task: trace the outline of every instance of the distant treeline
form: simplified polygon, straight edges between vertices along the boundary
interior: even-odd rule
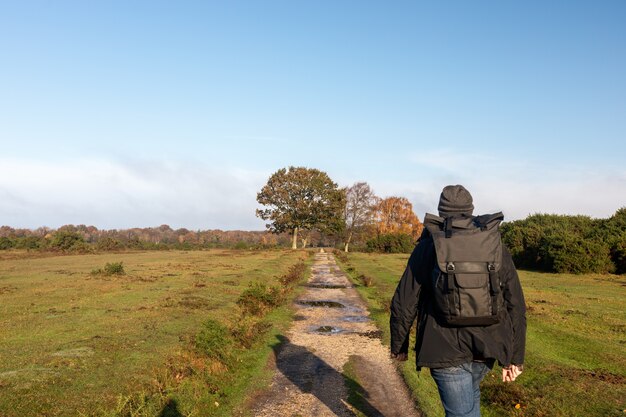
[[[509,249],[518,268],[550,272],[569,273],[626,273],[626,206],[616,211],[615,215],[605,219],[593,219],[587,216],[575,216],[544,214],[531,215],[525,219],[504,223],[501,228],[504,242]],[[36,229],[16,229],[6,226],[0,227],[0,250],[19,249],[74,252],[111,251],[130,249],[146,250],[230,248],[243,249],[286,247],[291,246],[291,236],[287,233],[275,234],[263,231],[238,231],[173,229],[167,225],[151,228],[136,228],[120,230],[100,230],[93,226],[77,225],[65,225],[56,230],[44,227]],[[403,233],[381,233],[360,244],[354,245],[354,249],[368,252],[411,253],[415,241],[410,235]],[[338,240],[313,232],[307,239],[319,246],[335,246]]]
[[[16,229],[6,226],[0,227],[0,250],[16,249],[43,250],[66,252],[112,251],[128,249],[149,250],[223,248],[236,248],[240,249],[257,248],[267,248],[279,246],[287,246],[290,242],[289,234],[273,234],[263,231],[229,231],[215,230],[193,231],[183,228],[174,230],[168,225],[150,228],[137,228],[118,230],[100,230],[94,226],[78,225],[65,225],[55,230],[45,227],[33,230],[29,229]]]
[[[626,206],[616,211],[614,215],[606,219],[593,219],[587,216],[575,216],[540,214],[531,215],[525,219],[502,224],[502,239],[509,249],[517,267],[549,272],[568,273],[626,273]]]

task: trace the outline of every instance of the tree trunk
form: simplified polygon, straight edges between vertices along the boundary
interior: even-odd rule
[[[308,241],[308,237],[304,237],[306,238],[301,239],[302,243],[302,249],[305,249],[307,247]]]
[[[348,238],[346,242],[345,241],[345,246],[344,251],[347,253],[349,250],[349,246],[352,236],[352,232],[350,232],[348,236]]]
[[[294,227],[293,231],[292,248],[293,249],[297,249],[297,243],[298,231],[298,227]]]

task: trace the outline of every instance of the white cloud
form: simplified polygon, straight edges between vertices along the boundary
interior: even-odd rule
[[[265,223],[255,217],[256,195],[273,170],[261,171],[223,167],[223,160],[218,166],[211,162],[191,162],[136,159],[79,159],[53,162],[0,157],[0,223],[17,227],[59,226],[68,223],[94,225],[100,228],[118,228],[156,226],[166,223],[173,227],[263,230]],[[590,167],[554,163],[548,166],[535,161],[524,161],[514,155],[486,155],[479,153],[468,154],[443,149],[409,157],[410,163],[400,161],[393,169],[402,170],[402,180],[392,181],[379,174],[374,178],[352,178],[344,173],[339,185],[349,185],[356,181],[367,180],[379,196],[399,195],[409,198],[420,218],[427,212],[436,212],[439,193],[444,185],[459,183],[465,185],[473,195],[477,214],[502,210],[508,220],[523,218],[532,213],[587,214],[596,217],[607,217],[626,204],[626,168]]]
[[[94,225],[100,228],[118,228],[152,226],[169,223],[172,227],[238,229],[263,229],[265,224],[254,216],[256,193],[267,179],[269,173],[234,169],[225,170],[210,164],[137,160],[115,161],[96,159],[87,159],[55,162],[0,158],[0,223],[18,227],[35,227],[44,225],[55,227],[68,223]]]

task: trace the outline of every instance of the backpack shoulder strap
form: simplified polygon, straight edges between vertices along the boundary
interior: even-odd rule
[[[435,214],[426,213],[424,219],[423,223],[425,228],[433,235],[438,232],[440,232],[443,228],[445,223],[445,219],[441,217],[434,215]]]
[[[479,227],[482,231],[491,230],[498,227],[503,220],[504,216],[502,212],[497,212],[497,213],[481,215],[474,218],[474,221],[477,227]]]

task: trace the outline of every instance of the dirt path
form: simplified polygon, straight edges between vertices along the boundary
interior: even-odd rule
[[[253,416],[266,417],[376,416],[394,417],[416,417],[420,415],[416,410],[405,386],[389,358],[388,348],[384,347],[379,338],[379,332],[369,318],[367,308],[347,278],[336,265],[333,255],[321,252],[316,255],[307,290],[296,301],[297,310],[296,320],[276,352],[276,370],[270,389],[258,402],[253,412]],[[348,384],[351,392],[358,393],[360,399],[348,405]],[[344,376],[344,366],[349,363],[350,376]]]

